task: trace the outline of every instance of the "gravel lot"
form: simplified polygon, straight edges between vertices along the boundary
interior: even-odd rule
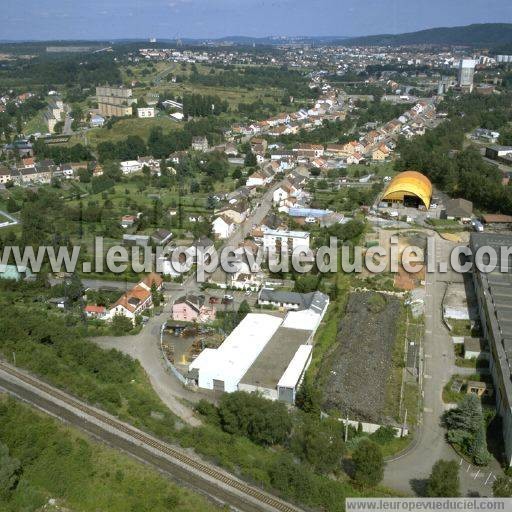
[[[349,298],[345,315],[339,323],[336,345],[324,362],[322,371],[327,373],[323,392],[324,400],[323,407],[325,411],[336,410],[343,416],[348,415],[350,419],[375,423],[391,423],[392,419],[383,417],[386,397],[386,387],[390,374],[393,348],[397,333],[397,322],[400,310],[400,301],[396,298],[372,292],[352,292]]]

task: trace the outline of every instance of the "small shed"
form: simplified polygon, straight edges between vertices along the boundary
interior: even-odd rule
[[[441,217],[448,220],[460,220],[464,222],[470,222],[471,218],[473,214],[473,202],[460,198],[456,199],[450,199],[445,203],[445,207],[441,214]]]
[[[470,360],[473,359],[488,359],[489,354],[485,340],[482,338],[464,337],[464,359]]]
[[[492,384],[486,382],[474,381],[467,381],[467,394],[476,394],[480,398],[486,396],[490,397],[493,395],[494,391]]]

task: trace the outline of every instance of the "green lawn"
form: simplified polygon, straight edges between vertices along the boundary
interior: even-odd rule
[[[152,128],[161,126],[164,132],[169,132],[181,129],[180,124],[172,120],[168,117],[157,117],[152,119],[126,118],[118,121],[110,128],[98,128],[92,129],[87,132],[87,142],[93,146],[97,146],[99,143],[107,141],[116,142],[122,140],[131,135],[135,136],[139,136],[146,141]],[[79,140],[72,139],[75,143],[83,141],[81,136]]]
[[[48,133],[48,126],[44,119],[44,112],[45,111],[41,110],[24,125],[23,130],[26,135],[37,133],[41,133],[43,134]]]

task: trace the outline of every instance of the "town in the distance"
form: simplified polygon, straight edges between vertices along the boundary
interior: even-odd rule
[[[491,23],[392,35],[350,38],[306,37],[32,41],[0,42],[0,510],[16,512],[221,511],[350,511],[349,499],[471,498],[512,498],[512,163],[512,23]],[[49,254],[77,249],[73,268],[52,262]],[[301,270],[291,259],[308,254]],[[360,254],[365,265],[348,272]]]

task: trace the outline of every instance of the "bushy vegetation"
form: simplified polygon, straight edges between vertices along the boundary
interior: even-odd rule
[[[256,87],[263,88],[273,87],[286,90],[287,94],[299,98],[306,98],[311,94],[306,76],[299,72],[289,70],[285,67],[278,68],[261,66],[257,67],[242,67],[226,66],[226,68],[213,73],[206,74],[202,74],[193,69],[192,73],[186,78],[189,82],[206,86],[215,87],[241,87],[251,89]]]
[[[467,456],[471,458],[474,463],[478,465],[487,465],[490,459],[490,455],[487,449],[486,434],[486,424],[483,413],[481,403],[477,396],[473,394],[465,395],[456,408],[448,411],[444,414],[443,420],[447,430],[447,438],[449,442],[453,444]]]
[[[142,512],[162,512],[170,510],[181,512],[212,511],[217,508],[189,491],[179,488],[154,471],[144,467],[128,458],[109,449],[89,442],[76,432],[58,424],[56,420],[41,416],[26,407],[0,397],[0,509],[5,512],[33,512],[42,510],[50,498],[55,499],[60,506],[84,512],[94,512],[101,510],[112,512],[124,512],[128,510],[136,510]]]
[[[432,471],[427,483],[426,494],[429,497],[456,497],[460,495],[459,471],[459,467],[456,461],[438,460],[432,468]]]
[[[167,431],[174,423],[174,418],[148,387],[145,375],[137,362],[115,350],[104,351],[84,337],[84,327],[80,324],[69,324],[71,318],[33,306],[30,308],[15,304],[9,304],[4,298],[0,308],[0,352],[4,358],[11,360],[15,352],[17,364],[43,377],[55,385],[135,424],[159,432]],[[156,419],[155,411],[160,419]]]
[[[130,136],[118,142],[107,141],[99,143],[97,148],[100,162],[115,160],[122,160],[135,159],[140,156],[150,155],[158,159],[166,158],[175,151],[182,151],[190,148],[194,136],[206,136],[211,144],[218,144],[222,139],[223,122],[212,116],[185,123],[183,129],[179,129],[169,132],[164,132],[161,126],[153,127],[146,142],[140,136]]]

